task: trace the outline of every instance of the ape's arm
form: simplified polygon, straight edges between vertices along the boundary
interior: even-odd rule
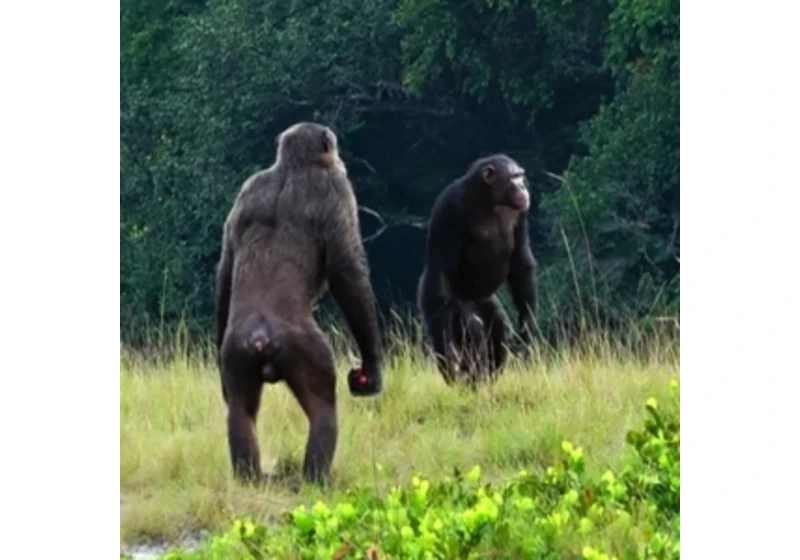
[[[228,320],[231,289],[233,262],[233,254],[226,232],[223,236],[222,251],[220,259],[218,264],[216,276],[216,291],[215,295],[216,305],[216,335],[215,339],[218,358],[220,352]]]
[[[326,242],[326,255],[329,289],[334,299],[341,310],[358,346],[365,368],[379,374],[382,351],[374,296],[369,277],[367,260],[358,229],[355,201],[351,197],[347,209],[332,226]]]
[[[523,341],[527,344],[531,343],[535,322],[535,316],[537,303],[535,285],[536,262],[531,250],[528,233],[527,212],[521,214],[515,230],[515,244],[511,258],[509,276],[507,281],[513,302],[518,312],[518,324]]]
[[[430,219],[426,246],[425,271],[420,285],[419,304],[440,365],[445,364],[447,338],[451,333],[453,307],[457,304],[451,291],[451,279],[457,271],[457,267],[462,235],[457,208],[451,199],[444,198],[434,209]]]

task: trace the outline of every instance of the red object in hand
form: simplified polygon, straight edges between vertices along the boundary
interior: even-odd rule
[[[364,396],[373,395],[380,391],[380,387],[378,386],[376,391],[375,380],[362,365],[361,367],[353,368],[350,371],[348,377],[348,383],[351,393],[358,396]]]
[[[367,375],[365,374],[363,366],[354,371],[358,374],[358,382],[363,385],[367,383],[368,379]]]

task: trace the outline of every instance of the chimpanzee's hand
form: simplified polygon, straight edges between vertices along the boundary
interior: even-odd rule
[[[359,368],[351,369],[348,376],[348,383],[350,391],[353,396],[373,396],[379,394],[382,390],[382,370],[379,363],[365,363]]]

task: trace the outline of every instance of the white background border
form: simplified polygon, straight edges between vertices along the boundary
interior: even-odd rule
[[[0,418],[2,448],[0,494],[4,538],[0,558],[75,556],[84,559],[115,558],[119,551],[119,257],[119,4],[99,2],[7,2],[0,10],[0,171],[0,267],[0,318],[3,355]]]
[[[800,210],[798,203],[798,106],[800,95],[797,85],[800,28],[790,3],[769,2],[753,3],[689,1],[681,7],[681,159],[682,263],[681,337],[682,456],[682,552],[686,559],[739,558],[764,559],[797,557],[797,495],[795,463],[789,458],[797,452],[799,394],[790,389],[799,375],[798,278],[792,271],[800,256]]]

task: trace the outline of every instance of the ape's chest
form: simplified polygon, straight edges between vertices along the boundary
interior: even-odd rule
[[[466,236],[461,257],[468,263],[477,265],[489,262],[497,264],[508,261],[514,248],[514,237],[513,226],[500,220],[488,220],[474,224]]]
[[[460,272],[458,281],[464,293],[470,297],[487,297],[496,290],[507,279],[511,255],[514,248],[514,237],[512,231],[505,231],[496,224],[478,224],[465,239],[459,257],[459,268]]]

